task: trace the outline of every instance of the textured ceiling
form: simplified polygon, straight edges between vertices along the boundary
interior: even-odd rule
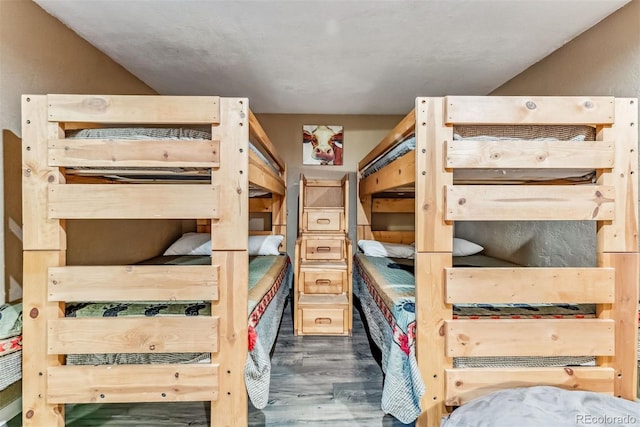
[[[258,113],[401,114],[411,110],[415,96],[437,96],[451,94],[484,95],[557,49],[625,4],[628,0],[508,0],[499,1],[477,0],[310,1],[114,0],[34,0],[43,8],[161,94],[241,96],[249,98],[253,110]]]

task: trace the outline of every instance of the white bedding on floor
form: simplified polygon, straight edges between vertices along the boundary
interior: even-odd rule
[[[441,427],[535,427],[602,426],[627,426],[640,427],[640,402],[634,402],[594,392],[572,391],[546,386],[518,388],[498,391],[473,400],[455,410],[441,422]]]

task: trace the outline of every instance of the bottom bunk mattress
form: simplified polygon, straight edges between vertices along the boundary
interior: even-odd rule
[[[248,317],[249,335],[248,340],[249,352],[245,368],[245,381],[249,397],[256,408],[263,408],[267,404],[271,370],[270,352],[275,342],[280,322],[293,279],[293,270],[288,255],[269,255],[249,257],[249,272]],[[132,316],[169,316],[174,315],[185,316],[211,315],[210,305],[207,301],[179,302],[123,302],[95,303],[87,302],[66,304],[66,317],[109,317]],[[160,353],[156,354],[128,353],[110,353],[108,354],[71,354],[67,356],[67,364],[85,364],[89,365],[106,364],[205,363],[210,360],[210,353]],[[163,256],[144,262],[144,264],[189,265],[209,265],[212,259],[207,256]]]
[[[420,399],[425,390],[415,355],[415,281],[413,271],[413,260],[370,256],[358,253],[354,257],[353,280],[354,295],[358,298],[373,341],[380,348],[382,355],[382,368],[385,374],[381,408],[406,424],[414,420],[420,415]],[[453,306],[453,318],[548,318],[569,317],[574,318],[593,317],[596,309],[593,304],[576,305],[568,304],[466,304]],[[494,357],[454,358],[454,367],[518,367],[592,365],[595,360],[592,356],[579,357]],[[513,264],[482,255],[472,255],[463,257],[454,257],[453,265],[479,267],[515,266]]]

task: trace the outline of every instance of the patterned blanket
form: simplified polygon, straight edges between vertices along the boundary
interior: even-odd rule
[[[22,303],[4,304],[0,305],[0,391],[5,389],[21,378],[22,321]]]
[[[415,281],[413,271],[413,260],[366,256],[359,253],[354,256],[353,281],[354,295],[359,299],[373,340],[382,352],[382,368],[386,375],[382,396],[382,409],[405,423],[413,422],[420,413],[419,400],[426,389],[420,375],[415,355]],[[582,318],[594,316],[595,308],[593,304],[576,305],[572,304],[461,304],[453,307],[452,318]],[[454,358],[454,367],[485,367],[489,366],[518,367],[584,365],[594,364],[594,357],[496,357]],[[507,266],[498,260],[483,256],[454,257],[454,266]]]
[[[270,361],[269,354],[276,338],[280,320],[293,279],[293,270],[288,256],[259,256],[249,258],[249,300],[248,305],[249,343],[249,353],[245,367],[245,381],[250,399],[256,408],[261,408],[266,406],[270,381]],[[89,302],[66,304],[66,317],[170,316],[175,315],[184,316],[211,315],[211,306],[207,301],[175,302],[132,302],[93,303]],[[72,354],[67,356],[67,364],[127,364],[170,363],[195,363],[210,360],[210,353],[163,353],[153,354],[131,353],[120,353],[116,354]],[[210,263],[210,256],[164,256],[146,262],[143,264],[205,265]]]

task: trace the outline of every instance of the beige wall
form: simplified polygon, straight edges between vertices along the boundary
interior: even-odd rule
[[[336,115],[301,115],[257,114],[260,122],[287,164],[288,185],[287,202],[288,215],[287,220],[287,246],[290,256],[293,256],[293,249],[297,233],[299,181],[301,173],[308,177],[315,178],[340,178],[349,173],[350,181],[350,236],[355,239],[356,175],[358,161],[376,145],[398,122],[403,116],[372,116]],[[319,125],[342,125],[344,137],[343,166],[311,166],[302,164],[302,125]]]
[[[539,62],[494,91],[493,95],[581,95],[631,97],[640,97],[640,0],[634,0],[627,5],[546,58]],[[595,254],[595,226],[591,223],[562,222],[532,223],[513,222],[509,223],[465,223],[456,225],[456,234],[466,237],[485,245],[490,253],[496,256],[529,265],[594,265],[596,261]]]
[[[71,93],[150,94],[153,90],[42,10],[29,0],[0,0],[0,127],[20,137],[21,131],[21,94]],[[2,164],[3,196],[0,200],[0,210],[4,212],[4,226],[0,231],[0,241],[5,242],[0,247],[0,270],[3,270],[4,285],[0,287],[0,302],[21,297],[22,263],[20,234],[21,220],[20,157],[21,150],[19,140],[5,131],[3,135],[3,160]],[[69,258],[82,261],[95,254],[100,242],[92,241],[85,252],[75,241],[84,239],[86,227],[69,227]],[[138,230],[136,224],[122,224],[115,233],[110,233],[108,238],[115,239],[117,234],[124,234]],[[77,248],[74,256],[72,248]],[[125,248],[118,253],[126,252]]]

